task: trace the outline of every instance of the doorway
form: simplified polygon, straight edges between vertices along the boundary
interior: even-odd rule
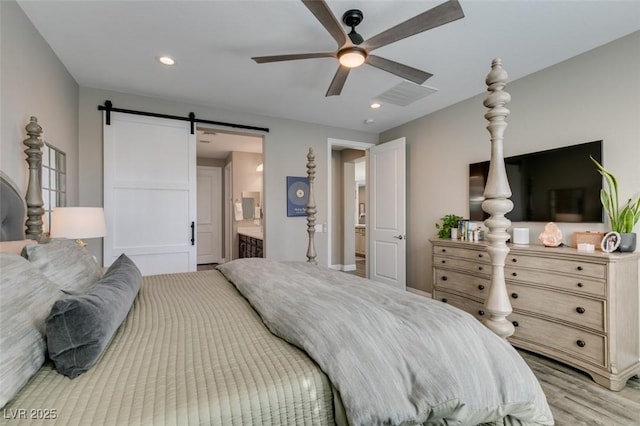
[[[263,194],[263,136],[258,134],[235,132],[213,128],[198,127],[196,136],[197,142],[196,150],[198,167],[214,169],[216,176],[220,176],[213,194],[214,201],[207,205],[206,197],[200,197],[203,188],[198,188],[198,238],[207,238],[207,241],[198,241],[198,270],[210,269],[216,265],[239,257],[239,241],[238,232],[248,228],[253,231],[262,230],[264,214],[261,204],[256,204],[251,211],[247,210],[246,214],[236,215],[235,207],[243,203],[243,193],[249,192]],[[200,235],[200,229],[210,229],[207,222],[211,219],[215,221],[215,230],[205,235]],[[213,258],[205,256],[212,245],[219,255]]]
[[[328,139],[328,174],[330,181],[328,188],[328,250],[329,268],[363,276],[367,275],[366,243],[367,239],[366,234],[367,219],[366,214],[366,173],[360,173],[366,169],[366,151],[375,144],[334,139]],[[364,215],[360,216],[360,203],[365,203]],[[364,247],[360,246],[360,253],[356,256],[356,245],[364,242]],[[358,181],[356,181],[356,169],[358,169]],[[359,189],[362,188],[362,196]]]

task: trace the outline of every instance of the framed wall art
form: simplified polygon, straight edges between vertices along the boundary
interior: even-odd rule
[[[308,199],[308,187],[309,189],[308,177],[302,177],[286,176],[286,183],[287,213],[287,217],[306,216],[306,207]]]

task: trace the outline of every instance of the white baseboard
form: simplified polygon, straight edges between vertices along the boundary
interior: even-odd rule
[[[354,271],[356,270],[356,266],[355,264],[351,265],[333,264],[335,265],[330,265],[329,268],[331,269],[348,272],[350,271]]]
[[[410,287],[406,287],[406,290],[409,292],[420,295],[425,297],[432,298],[432,294],[421,290]]]

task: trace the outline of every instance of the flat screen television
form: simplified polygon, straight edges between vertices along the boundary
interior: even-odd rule
[[[505,158],[505,166],[512,195],[510,199],[514,205],[513,210],[505,215],[511,222],[603,222],[603,211],[599,196],[602,185],[602,178],[589,156],[591,156],[602,164],[602,140],[536,152]],[[489,161],[469,164],[469,192],[470,220],[475,221],[483,221],[490,216],[481,209],[484,189],[489,171]]]

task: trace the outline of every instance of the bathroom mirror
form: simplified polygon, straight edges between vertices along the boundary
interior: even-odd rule
[[[242,191],[242,199],[243,219],[248,220],[256,219],[260,219],[261,199],[260,201],[261,196],[260,192]]]

